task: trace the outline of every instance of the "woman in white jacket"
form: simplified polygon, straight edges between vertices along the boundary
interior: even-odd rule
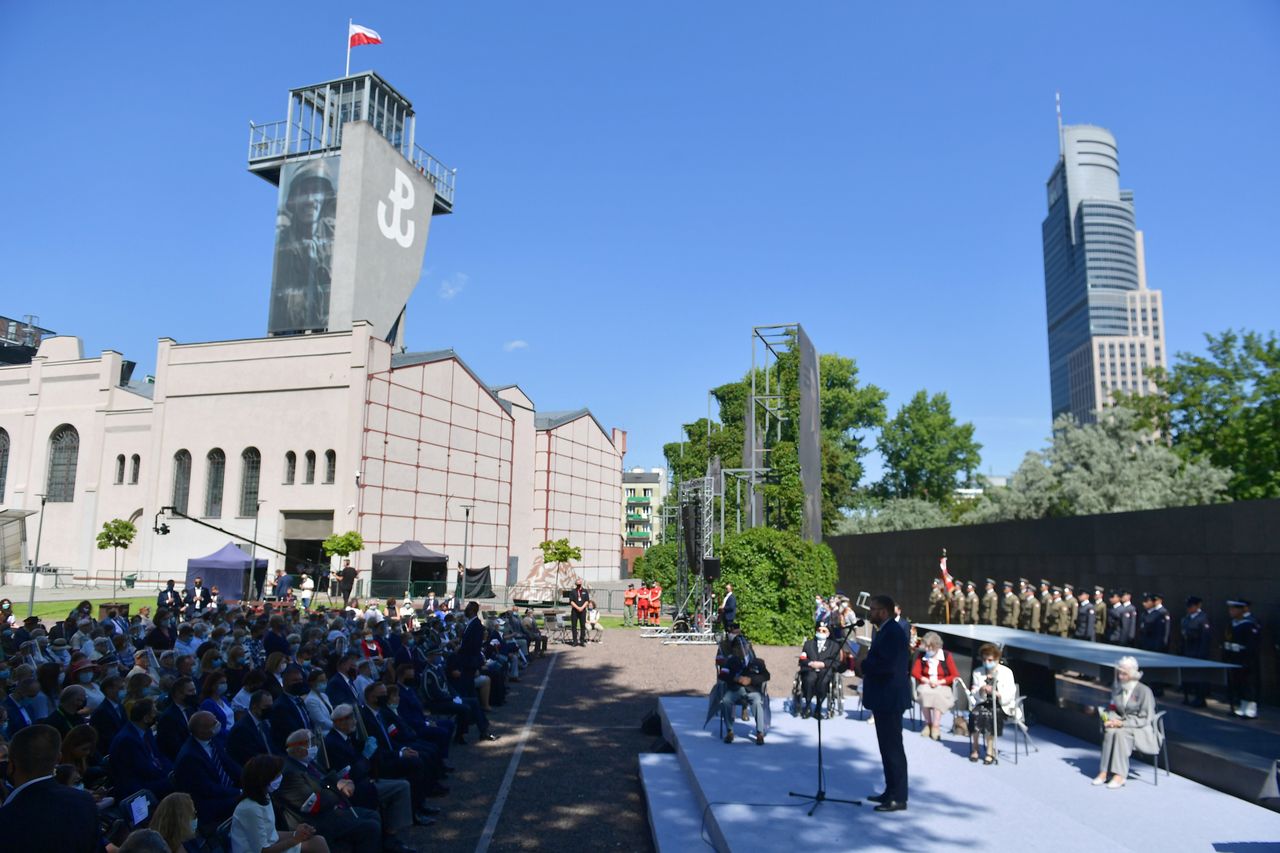
[[[979,761],[979,734],[983,735],[985,740],[985,756],[982,763],[989,765],[996,763],[997,759],[994,747],[994,736],[1003,731],[1004,720],[1017,715],[1017,690],[1012,670],[999,663],[1000,651],[994,644],[986,643],[979,648],[980,665],[974,669],[969,694],[970,709],[969,726],[971,741],[970,762]]]
[[[1103,727],[1103,739],[1099,774],[1091,781],[1094,786],[1105,784],[1110,790],[1124,786],[1129,770],[1129,756],[1136,749],[1149,754],[1158,754],[1159,740],[1154,724],[1155,709],[1153,690],[1140,682],[1142,674],[1134,657],[1126,655],[1117,662],[1115,668],[1116,678],[1108,708],[1100,711]],[[1109,783],[1107,779],[1108,773],[1112,774]]]

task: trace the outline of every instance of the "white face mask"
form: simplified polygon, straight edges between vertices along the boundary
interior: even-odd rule
[[[307,762],[309,763],[314,762],[318,754],[318,746],[313,745],[308,748],[307,753]]]
[[[280,775],[275,778],[269,784],[267,789],[269,793],[274,793],[281,785],[283,777]]]

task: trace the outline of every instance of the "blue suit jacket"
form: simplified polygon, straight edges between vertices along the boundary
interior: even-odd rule
[[[109,755],[109,768],[117,800],[122,799],[145,787],[160,797],[169,792],[168,774],[172,771],[173,765],[160,751],[151,732],[142,732],[132,723],[122,728],[111,744]]]
[[[109,701],[103,701],[90,717],[90,724],[98,733],[99,752],[105,752],[109,747],[120,730],[127,722],[122,706],[118,707]]]
[[[36,720],[17,703],[12,695],[5,699],[3,704],[7,713],[7,736],[10,740],[14,734],[29,725],[35,724]],[[27,719],[23,717],[25,712]]]
[[[33,851],[95,851],[101,849],[97,809],[90,794],[48,779],[23,789],[12,802],[0,809],[0,833],[6,849]]]
[[[731,593],[724,598],[722,605],[724,616],[724,623],[730,623],[736,621],[737,608],[736,595]]]
[[[175,790],[189,794],[192,798],[201,826],[217,826],[230,817],[240,797],[239,782],[242,768],[229,756],[216,738],[212,742],[211,747],[218,756],[222,769],[230,779],[231,785],[224,785],[212,758],[194,738],[189,738],[180,749],[174,769]]]
[[[471,670],[477,670],[484,666],[483,646],[484,638],[484,626],[478,617],[468,622],[462,634],[458,655],[459,661],[464,668]]]
[[[270,718],[270,725],[274,740],[273,745],[282,756],[286,752],[285,746],[288,736],[297,730],[310,727],[299,710],[294,697],[285,694],[275,700],[273,706]]]
[[[189,718],[184,709],[177,705],[171,705],[160,716],[157,722],[156,740],[161,752],[171,761],[175,759],[179,751],[189,736],[188,726]]]
[[[350,704],[356,708],[360,708],[360,702],[355,693],[354,686],[349,684],[342,676],[336,674],[328,679],[326,693],[334,707],[342,703]]]
[[[227,751],[233,760],[242,766],[255,756],[263,754],[272,754],[274,750],[273,737],[264,739],[258,727],[259,723],[251,714],[245,714],[232,728],[227,739]]]
[[[909,673],[910,659],[907,635],[899,622],[889,619],[877,630],[870,649],[862,664],[863,682],[863,706],[874,714],[900,714],[911,705],[911,693]]]

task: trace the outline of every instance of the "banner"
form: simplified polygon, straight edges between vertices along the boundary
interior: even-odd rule
[[[286,163],[281,173],[268,330],[270,334],[289,334],[328,328],[334,241],[336,227],[339,156]]]

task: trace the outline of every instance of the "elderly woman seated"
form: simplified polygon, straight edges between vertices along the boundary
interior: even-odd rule
[[[959,674],[951,655],[943,649],[941,637],[935,632],[927,632],[922,641],[923,651],[914,659],[911,675],[916,688],[916,698],[920,705],[924,722],[920,735],[940,741],[942,716],[954,706],[953,683],[958,679]]]
[[[1135,749],[1151,754],[1159,753],[1159,741],[1154,725],[1155,710],[1153,691],[1140,681],[1142,674],[1134,657],[1125,655],[1115,665],[1116,678],[1109,706],[1100,712],[1103,728],[1103,740],[1101,749],[1100,772],[1091,783],[1096,786],[1105,784],[1110,790],[1124,786],[1129,770],[1129,756]],[[1108,772],[1112,778],[1107,781]]]
[[[986,642],[979,649],[980,666],[975,667],[969,692],[970,713],[969,724],[971,743],[970,762],[979,761],[979,735],[984,736],[985,748],[984,764],[989,765],[996,763],[996,753],[994,747],[994,737],[1003,731],[1004,720],[1017,715],[1017,688],[1012,671],[1006,666],[999,663],[1000,651],[997,646]]]

